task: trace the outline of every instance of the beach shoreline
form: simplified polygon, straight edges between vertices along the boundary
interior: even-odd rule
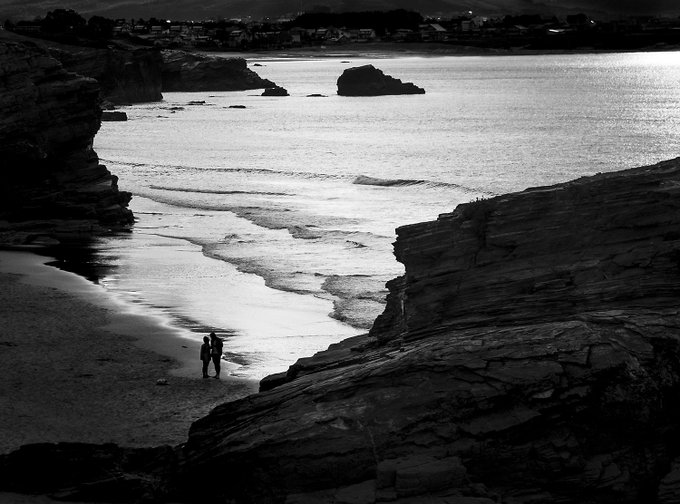
[[[48,265],[49,259],[28,250],[0,251],[0,312],[3,323],[0,335],[0,453],[7,453],[29,443],[66,441],[96,443],[112,442],[124,446],[143,446],[174,445],[185,441],[191,422],[204,416],[216,405],[243,397],[257,390],[257,381],[224,376],[221,380],[202,380],[198,356],[199,342],[181,336],[181,330],[173,327],[170,321],[123,304],[103,288],[79,276]]]

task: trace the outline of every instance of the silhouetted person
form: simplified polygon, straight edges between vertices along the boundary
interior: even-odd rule
[[[203,378],[209,378],[208,371],[209,364],[211,360],[211,347],[209,338],[206,336],[202,338],[204,342],[201,346],[200,351],[200,358],[202,362],[202,368]]]
[[[210,333],[211,347],[211,356],[215,369],[216,375],[213,377],[219,379],[220,371],[220,364],[222,353],[222,348],[223,344],[221,339],[213,332]]]

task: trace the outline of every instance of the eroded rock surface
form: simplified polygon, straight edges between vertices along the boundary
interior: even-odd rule
[[[385,74],[380,70],[369,64],[344,70],[342,75],[337,79],[338,95],[349,96],[367,96],[390,95],[413,94],[424,94],[425,90],[412,83],[405,83],[398,79]]]
[[[132,215],[127,206],[131,194],[118,190],[117,179],[100,163],[92,147],[93,138],[100,126],[99,87],[97,81],[67,71],[43,49],[31,43],[0,38],[0,154],[3,181],[0,187],[0,241],[24,243],[46,236],[86,234],[111,227],[124,226],[132,222]]]

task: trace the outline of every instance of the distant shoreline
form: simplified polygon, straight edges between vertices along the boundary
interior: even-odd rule
[[[536,56],[540,55],[630,53],[647,52],[671,52],[680,51],[680,45],[666,46],[655,46],[633,49],[598,49],[594,48],[564,49],[559,50],[514,48],[507,49],[493,48],[484,48],[438,43],[409,43],[376,42],[372,43],[362,43],[333,46],[303,47],[284,49],[240,52],[219,50],[193,50],[189,52],[230,57],[241,57],[247,60],[286,59],[303,59],[326,58],[330,59],[349,58],[382,58],[386,59],[396,57],[444,57],[449,56],[472,57],[495,56]]]

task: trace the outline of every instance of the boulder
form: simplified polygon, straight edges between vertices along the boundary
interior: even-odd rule
[[[280,97],[285,96],[289,96],[289,95],[288,91],[284,88],[279,86],[275,86],[273,87],[269,87],[265,88],[261,95],[262,96],[275,96]]]
[[[367,96],[390,95],[413,94],[424,94],[425,90],[411,83],[404,83],[399,79],[387,75],[370,64],[346,69],[338,79],[337,84],[338,89],[337,94],[344,96]]]
[[[128,119],[127,114],[122,111],[102,111],[101,121],[127,121]]]

